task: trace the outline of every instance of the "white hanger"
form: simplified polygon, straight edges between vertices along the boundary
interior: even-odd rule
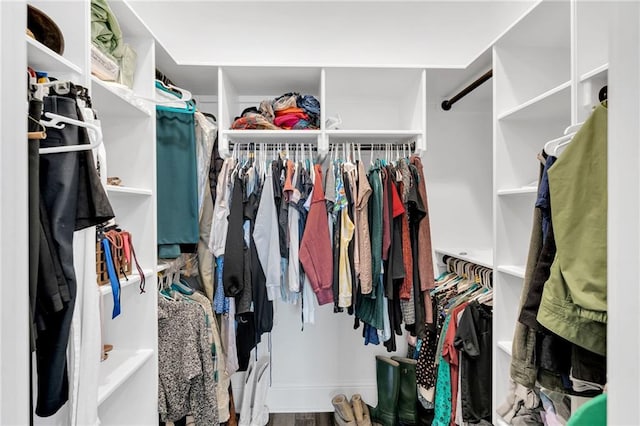
[[[574,133],[578,131],[582,126],[584,123],[585,122],[581,122],[567,127],[564,132],[565,136],[566,135],[570,133]]]
[[[103,135],[100,127],[90,123],[73,119],[48,112],[43,115],[51,120],[39,122],[46,127],[50,127],[58,129],[64,128],[64,123],[86,128],[93,131],[96,135],[95,142],[91,144],[74,145],[45,148],[40,148],[39,153],[44,154],[62,153],[69,152],[74,152],[91,150],[98,147],[103,141]]]
[[[150,98],[134,95],[136,98],[152,102],[159,105],[175,104],[177,102],[183,102],[187,103],[193,99],[192,93],[187,90],[170,84],[166,84],[159,80],[154,80],[163,86],[168,91],[175,91],[179,92],[182,96],[178,97],[177,94],[172,93],[168,92],[163,92],[168,96],[175,96],[175,99],[166,99]]]
[[[555,156],[555,152],[558,147],[562,145],[567,145],[561,143],[565,142],[570,141],[576,133],[567,134],[561,137],[548,141],[544,146],[544,150],[547,155],[551,155]]]

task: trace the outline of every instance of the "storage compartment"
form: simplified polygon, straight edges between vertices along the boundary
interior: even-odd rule
[[[418,69],[347,68],[326,68],[326,82],[325,119],[340,118],[338,128],[342,130],[409,130],[418,132],[424,128],[425,106],[424,70]]]
[[[535,200],[533,197],[500,197],[496,203],[496,223],[497,227],[496,236],[496,265],[502,272],[513,277],[519,276],[523,267],[526,263],[532,226],[533,215]]]
[[[536,186],[539,174],[539,163],[536,159],[537,154],[541,153],[546,142],[559,137],[563,135],[566,128],[570,124],[569,109],[567,104],[566,112],[561,116],[549,118],[545,120],[515,121],[498,121],[495,128],[495,142],[496,146],[495,157],[495,171],[496,187],[498,191],[512,191],[524,187]]]
[[[602,1],[579,1],[575,3],[576,10],[577,58],[577,70],[580,80],[584,80],[584,76],[603,66],[608,64],[608,54],[609,50],[608,41],[612,7],[610,2]]]
[[[543,2],[513,27],[495,46],[494,63],[494,76],[496,76],[496,111],[499,116],[555,88],[568,82],[571,78],[570,24],[569,1]]]
[[[240,116],[244,109],[250,107],[259,107],[261,100],[272,100],[284,94],[294,92],[304,95],[312,95],[320,101],[321,85],[321,68],[307,67],[225,67],[220,69],[218,76],[220,95],[219,117],[221,130],[230,129],[235,118]]]

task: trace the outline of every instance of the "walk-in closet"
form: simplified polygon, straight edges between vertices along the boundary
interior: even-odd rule
[[[0,0],[0,275],[5,291],[0,301],[0,425],[375,425],[640,425],[640,374],[635,366],[640,345],[639,293],[632,279],[640,264],[639,129],[640,100],[640,3],[581,0],[475,1],[310,1]]]

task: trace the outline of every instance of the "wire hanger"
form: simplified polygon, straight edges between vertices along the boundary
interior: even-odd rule
[[[73,119],[46,111],[43,115],[51,120],[39,122],[44,126],[59,129],[64,128],[65,124],[69,124],[86,128],[93,131],[96,135],[95,142],[91,144],[74,145],[45,148],[40,148],[39,153],[44,154],[62,153],[71,152],[86,151],[94,149],[101,145],[103,141],[103,135],[100,127],[90,123]]]

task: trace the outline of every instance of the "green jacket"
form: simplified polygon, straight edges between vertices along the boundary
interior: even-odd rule
[[[537,318],[544,327],[573,343],[601,355],[606,352],[607,292],[607,108],[605,104],[598,106],[548,172],[550,189],[552,218],[557,248],[557,253],[551,268],[551,274],[545,285]]]

